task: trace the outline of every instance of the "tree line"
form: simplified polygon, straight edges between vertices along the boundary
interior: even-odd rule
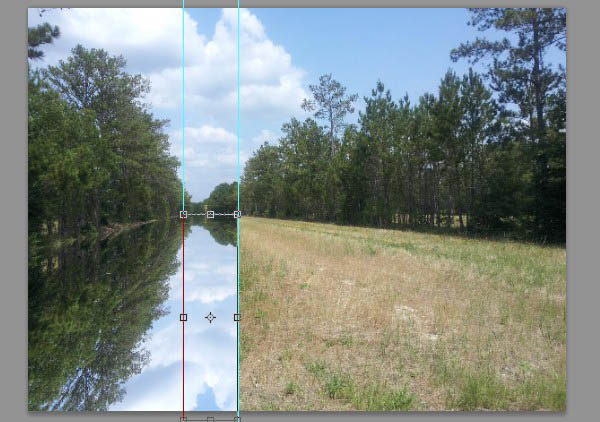
[[[344,116],[353,112],[356,95],[347,95],[344,87],[329,74],[321,77],[318,84],[309,86],[313,98],[304,100],[302,108],[316,113],[303,121],[293,118],[282,126],[283,135],[276,144],[264,143],[246,163],[241,186],[241,203],[244,214],[282,218],[291,218],[380,227],[416,227],[447,228],[488,233],[506,231],[550,241],[564,241],[566,234],[566,74],[564,68],[546,63],[545,58],[550,48],[566,51],[566,13],[564,9],[471,9],[471,24],[483,32],[491,28],[507,31],[517,42],[506,39],[494,42],[480,37],[475,42],[462,44],[451,52],[451,60],[468,59],[473,65],[482,59],[487,65],[485,75],[471,70],[461,77],[449,69],[440,82],[437,94],[425,93],[413,105],[407,95],[396,102],[380,80],[369,96],[364,98],[364,109],[359,111],[358,124],[344,125]]]
[[[199,202],[190,202],[186,206],[187,210],[192,213],[202,213],[207,210],[211,210],[220,213],[230,213],[237,209],[238,185],[235,181],[231,183],[221,183],[212,190],[209,197]]]
[[[44,410],[75,411],[107,411],[126,396],[125,384],[130,378],[140,373],[149,362],[150,356],[146,346],[153,323],[170,312],[164,304],[169,295],[169,280],[181,266],[176,254],[181,248],[181,223],[174,218],[149,224],[103,241],[88,239],[57,249],[48,246],[37,248],[35,254],[30,254],[28,269],[28,307],[28,409],[36,411]],[[190,220],[203,226],[220,245],[236,245],[236,223],[231,220],[203,220]],[[192,231],[192,224],[185,224],[185,237]]]
[[[97,231],[99,226],[115,222],[144,221],[176,215],[181,207],[181,183],[177,175],[179,161],[169,153],[169,139],[164,130],[169,121],[155,119],[143,99],[150,89],[149,82],[140,75],[133,75],[125,72],[126,60],[121,56],[112,56],[102,49],[87,49],[79,44],[73,49],[70,57],[53,66],[28,71],[28,166],[29,233],[37,233],[41,230],[55,231],[62,235],[77,235],[87,231]],[[31,62],[43,58],[42,45],[52,42],[60,33],[59,28],[45,24],[29,29],[28,57]]]

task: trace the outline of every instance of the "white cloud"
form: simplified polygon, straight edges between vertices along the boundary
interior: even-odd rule
[[[219,169],[233,176],[237,169],[237,135],[221,127],[215,127],[208,125],[204,125],[199,127],[185,127],[185,147],[183,152],[185,160],[185,167],[200,170],[202,169],[211,171]],[[170,135],[171,145],[171,154],[177,156],[181,161],[182,153],[181,145],[182,143],[182,129],[173,131]],[[247,160],[248,156],[247,152],[240,150],[240,161],[242,164]],[[194,172],[193,176],[196,177],[201,173]],[[186,173],[186,182],[188,179],[188,173]]]
[[[204,125],[199,127],[185,127],[185,146],[196,149],[205,148],[209,146],[222,146],[237,145],[237,136],[231,132],[221,127],[216,127],[208,125]],[[170,136],[172,143],[172,147],[171,149],[173,154],[181,154],[182,130],[179,129],[172,132]],[[186,159],[188,158],[186,154]]]
[[[236,308],[236,270],[235,251],[233,247],[215,244],[207,230],[195,226],[186,241],[185,288],[185,312],[189,315],[185,328],[185,409],[190,410],[199,408],[198,397],[212,390],[217,407],[222,410],[234,410],[236,406],[237,388],[237,326],[231,317]],[[182,284],[181,266],[169,279],[170,296],[165,306],[170,308],[170,313],[154,323],[149,339],[142,347],[151,353],[150,361],[141,373],[128,380],[125,386],[127,393],[123,401],[114,405],[110,410],[147,411],[168,411],[181,410],[181,388],[182,382],[181,369],[182,353],[181,324],[177,318],[181,304]],[[209,311],[218,317],[210,324],[203,318]],[[182,261],[182,250],[178,254],[178,261]]]
[[[34,8],[29,11],[30,25],[46,21],[60,26],[62,35],[53,45],[45,47],[47,64],[68,56],[72,47],[79,43],[88,48],[102,48],[113,54],[123,54],[128,61],[129,67],[146,75],[151,81],[152,89],[148,99],[154,107],[172,109],[181,107],[181,35],[182,13],[178,8],[152,9],[111,9],[76,8],[63,10],[51,10],[39,18]],[[230,127],[237,119],[237,9],[223,9],[210,39],[201,33],[197,23],[186,11],[183,17],[185,45],[185,95],[186,117],[196,114],[199,118],[222,126],[226,121]],[[290,54],[281,46],[269,39],[261,22],[248,9],[241,9],[240,57],[241,65],[240,83],[241,109],[245,118],[283,116],[286,120],[290,112],[301,112],[300,103],[307,95],[303,87],[304,71],[294,66]]]
[[[210,266],[200,263],[199,264],[186,266],[186,273],[185,300],[191,302],[210,303],[223,301],[227,298],[236,294],[236,285],[237,263],[215,266]],[[171,299],[178,302],[181,298],[182,287],[180,278],[172,278],[170,281],[170,291],[175,293]]]
[[[237,9],[223,9],[216,23],[209,27],[203,27],[186,11],[183,16],[185,45],[185,186],[196,201],[205,198],[218,183],[237,180],[237,103],[238,97],[237,74],[238,53],[237,42]],[[151,80],[151,90],[145,100],[152,105],[152,111],[158,117],[171,119],[171,153],[181,159],[181,130],[172,130],[181,126],[182,56],[181,30],[182,12],[180,8],[148,9],[79,9],[52,10],[39,17],[35,8],[29,10],[29,26],[46,21],[61,28],[61,36],[54,44],[44,46],[45,58],[39,65],[54,64],[60,59],[66,59],[75,45],[80,44],[87,48],[103,48],[113,55],[121,54],[127,59],[129,72],[142,74]],[[264,26],[250,10],[241,9],[240,58],[241,65],[240,82],[241,129],[249,138],[240,140],[240,163],[241,169],[255,147],[272,138],[272,133],[265,130],[253,138],[258,128],[272,128],[273,124],[288,121],[291,115],[300,116],[305,115],[300,106],[302,99],[308,96],[304,88],[304,71],[293,64],[291,55],[284,48],[270,39]]]
[[[191,324],[186,327],[185,358],[185,406],[187,411],[197,407],[197,396],[205,393],[208,388],[213,389],[216,404],[220,410],[234,410],[236,405],[236,357],[235,334],[230,336],[232,329],[219,330],[222,334],[215,334],[215,324]],[[152,352],[151,360],[142,373],[130,381],[128,391],[123,402],[114,405],[110,410],[147,411],[170,411],[181,410],[181,334],[180,323],[174,322],[156,331],[147,346]]]
[[[52,63],[56,62],[58,58],[65,58],[76,44],[81,44],[87,48],[102,48],[113,54],[123,54],[131,67],[138,70],[181,66],[181,36],[182,14],[181,9],[173,8],[137,8],[133,9],[117,8],[73,8],[61,10],[57,9],[47,11],[41,18],[35,9],[29,9],[29,25],[47,21],[60,27],[61,35],[51,48],[47,48],[46,61]],[[185,30],[186,53],[189,57],[188,62],[192,65],[194,58],[202,55],[201,50],[206,43],[204,36],[198,33],[198,23],[185,13],[183,22]]]
[[[266,142],[273,143],[276,139],[276,137],[274,133],[267,129],[262,129],[260,133],[256,136],[252,138],[252,145],[254,148],[258,147]]]
[[[288,116],[290,112],[299,112],[301,100],[307,96],[303,86],[304,71],[292,65],[291,55],[267,37],[264,27],[255,15],[245,9],[241,9],[240,58],[241,65],[240,82],[240,106],[245,118],[277,116]],[[185,100],[186,114],[195,112],[212,121],[223,123],[227,122],[229,127],[235,122],[237,103],[237,9],[223,9],[222,15],[215,27],[213,37],[209,40],[200,37],[192,42],[199,44],[193,51],[188,51],[186,42],[185,85]],[[153,104],[162,107],[178,107],[181,101],[181,70],[179,66],[166,68],[149,74],[153,88],[150,99]],[[220,115],[228,115],[229,119],[223,119]]]

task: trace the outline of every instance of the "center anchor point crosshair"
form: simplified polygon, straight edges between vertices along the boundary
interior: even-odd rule
[[[216,319],[216,316],[213,315],[212,312],[208,312],[210,313],[205,317],[209,322],[210,323],[212,323],[213,320]]]

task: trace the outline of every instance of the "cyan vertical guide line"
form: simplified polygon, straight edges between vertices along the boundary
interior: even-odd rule
[[[237,210],[240,211],[240,127],[240,0],[237,0],[237,19],[238,17],[237,34],[238,53],[237,62],[237,80],[238,102],[237,106],[238,122],[238,133],[237,164],[238,178],[237,191]],[[239,367],[240,331],[240,321],[237,324],[237,416],[240,417],[240,373]],[[239,289],[240,281],[239,275],[240,247],[240,217],[237,220],[237,309],[236,313],[240,313],[239,305],[240,299]]]

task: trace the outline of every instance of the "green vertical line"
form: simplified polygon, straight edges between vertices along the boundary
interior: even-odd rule
[[[237,35],[237,48],[238,52],[237,63],[237,85],[238,101],[237,105],[238,125],[238,133],[237,168],[238,174],[237,197],[237,209],[240,210],[240,132],[240,52],[240,0],[237,0],[237,18],[238,22]],[[240,413],[240,371],[239,367],[240,363],[240,328],[241,318],[237,325],[237,340],[238,344],[237,349],[237,364],[238,372],[237,376],[238,380],[237,385],[237,414],[239,419]],[[239,287],[240,285],[239,269],[240,255],[240,220],[238,217],[237,222],[237,260],[238,264],[237,277],[237,313],[240,313],[239,305],[240,301]]]
[[[185,169],[184,152],[185,123],[184,118],[184,76],[185,72],[184,67],[184,26],[185,0],[182,0],[182,15],[181,13],[182,21],[182,86],[182,148],[182,210],[185,210],[185,192],[184,171]]]

